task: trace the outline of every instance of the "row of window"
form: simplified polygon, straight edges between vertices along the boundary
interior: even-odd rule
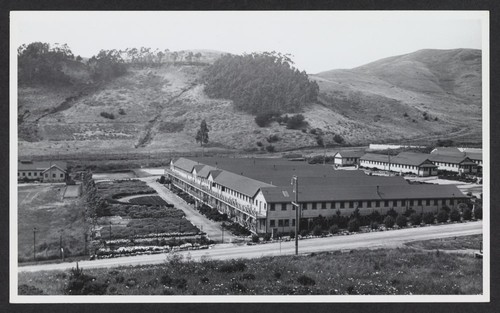
[[[291,223],[289,219],[277,219],[279,220],[270,219],[269,222],[269,226],[272,227],[289,227],[290,225],[290,223],[293,228],[295,225],[295,219],[291,219]],[[276,226],[276,222],[277,220],[277,224]]]
[[[450,205],[457,205],[457,200],[445,199],[414,199],[412,200],[388,200],[380,201],[382,200],[370,201],[338,201],[340,208],[369,208],[376,207],[374,208],[385,207],[385,208],[392,207],[403,207],[407,205],[412,206],[421,206],[438,205],[438,200],[443,205],[447,204]],[[312,210],[321,209],[328,209],[327,203],[330,203],[330,208],[336,208],[336,202],[312,202],[314,203],[309,203]],[[289,208],[295,211],[295,207],[288,203],[282,203],[278,204],[274,203],[269,203],[269,211],[275,211],[278,206],[280,207],[281,211],[285,211]],[[308,210],[308,203],[301,203],[301,210]]]
[[[22,176],[24,177],[28,176],[32,176],[32,172],[28,172],[26,176],[26,172],[22,172],[22,175],[19,171],[18,173],[18,177]],[[54,172],[52,175],[53,178],[56,178],[57,175]],[[33,172],[33,176],[37,176],[38,174],[37,172]],[[63,178],[64,176],[64,174],[60,174],[60,178]],[[46,173],[44,177],[47,178],[49,177],[47,173]],[[41,172],[39,176],[41,177],[43,176]]]

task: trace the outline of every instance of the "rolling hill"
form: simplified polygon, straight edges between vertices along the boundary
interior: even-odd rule
[[[307,131],[291,130],[275,122],[266,128],[259,128],[254,121],[254,116],[234,109],[230,100],[211,99],[205,94],[201,78],[206,64],[167,64],[151,66],[129,67],[127,74],[104,84],[93,84],[84,67],[76,62],[66,64],[63,69],[75,82],[67,86],[23,86],[18,89],[19,155],[72,154],[78,153],[191,152],[202,151],[194,137],[202,119],[207,119],[210,141],[206,149],[217,151],[262,151],[268,143],[266,138],[276,134],[280,139],[273,144],[278,151],[317,146],[316,136],[308,131],[313,128],[323,129],[326,144],[333,144],[333,134],[341,134],[348,144],[359,145],[374,142],[395,142],[413,140],[427,141],[444,138],[478,141],[481,137],[481,53],[477,50],[458,49],[454,50],[422,50],[410,54],[383,59],[351,70],[333,70],[309,76],[320,84],[319,102],[308,104],[303,113],[309,125]],[[209,60],[216,59],[217,53],[212,51]]]

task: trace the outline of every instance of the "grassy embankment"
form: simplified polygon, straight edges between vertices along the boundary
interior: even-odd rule
[[[178,255],[170,255],[162,265],[123,267],[115,269],[84,269],[84,273],[96,278],[93,282],[100,287],[86,290],[98,290],[107,295],[266,295],[354,294],[386,295],[403,294],[482,294],[482,259],[473,259],[470,255],[450,254],[436,251],[428,252],[405,247],[396,249],[358,250],[347,253],[335,252],[298,256],[267,257],[258,259],[225,261],[205,260],[197,262],[187,259],[182,260]],[[47,271],[34,273],[19,273],[19,284],[25,290],[29,290],[33,293],[43,290],[45,294],[65,294],[70,280],[70,272]],[[471,238],[461,237],[457,239],[442,240],[436,247],[442,247],[453,241],[456,248],[467,246]]]

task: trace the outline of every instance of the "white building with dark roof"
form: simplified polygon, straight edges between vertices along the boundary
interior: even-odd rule
[[[346,166],[359,165],[360,161],[360,157],[364,155],[366,153],[363,151],[340,151],[334,154],[334,164],[340,166]]]
[[[37,161],[20,160],[18,163],[18,180],[36,180],[46,182],[61,182],[65,181],[67,173],[67,163],[62,161]]]
[[[360,158],[360,166],[367,168],[374,168],[382,170],[397,172],[402,174],[405,173],[409,173],[421,176],[436,176],[438,167],[430,160],[428,155],[424,154],[405,152],[394,156],[379,154],[367,153]]]
[[[320,216],[327,217],[336,214],[349,215],[357,208],[363,216],[376,210],[383,213],[391,209],[401,212],[411,208],[419,212],[434,212],[444,206],[454,207],[460,202],[464,201],[468,198],[454,185],[411,185],[401,177],[383,177],[366,175],[363,171],[351,171],[335,170],[331,166],[292,162],[276,159],[266,159],[180,158],[171,162],[170,166],[165,172],[174,185],[193,196],[198,204],[203,203],[219,210],[254,233],[287,232],[295,228],[295,209],[292,205],[295,195],[291,183],[292,176],[297,176],[300,182],[298,197],[301,218],[306,219]]]

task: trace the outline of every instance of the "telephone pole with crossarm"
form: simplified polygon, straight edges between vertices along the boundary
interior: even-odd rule
[[[294,175],[292,179],[292,183],[294,186],[295,199],[292,203],[292,204],[295,208],[296,212],[295,227],[295,254],[298,255],[298,243],[299,223],[299,211],[300,207],[298,201],[298,177]]]

